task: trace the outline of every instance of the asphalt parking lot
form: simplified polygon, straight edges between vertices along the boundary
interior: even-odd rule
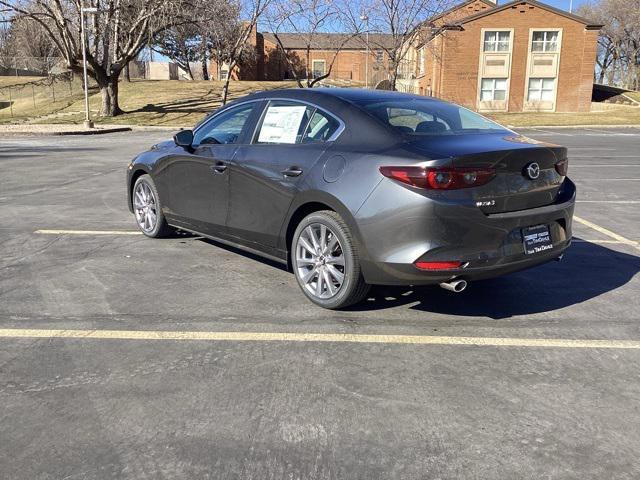
[[[638,479],[640,473],[640,129],[593,129],[532,129],[522,133],[570,147],[570,175],[579,188],[573,244],[562,262],[472,285],[460,295],[434,287],[414,289],[377,288],[370,300],[348,311],[332,312],[315,307],[301,295],[293,277],[279,266],[193,236],[153,241],[135,233],[135,224],[125,205],[124,170],[135,153],[168,136],[169,132],[124,133],[86,137],[5,137],[0,143],[0,479],[150,478],[337,479]]]

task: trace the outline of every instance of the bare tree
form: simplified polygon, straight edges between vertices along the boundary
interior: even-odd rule
[[[98,13],[91,16],[87,23],[87,55],[88,73],[97,82],[102,98],[102,104],[100,112],[101,116],[114,116],[122,113],[118,103],[118,81],[121,73],[125,66],[138,55],[151,38],[178,21],[186,4],[185,0],[89,0],[86,5],[81,4],[82,0],[0,0],[0,5],[12,9],[16,18],[26,19],[39,25],[52,41],[64,59],[68,68],[76,72],[82,72],[82,51],[80,19],[82,5],[98,8]]]
[[[222,104],[227,104],[229,84],[233,73],[242,60],[255,55],[255,46],[250,45],[249,40],[251,36],[255,31],[258,21],[273,0],[247,0],[243,3],[237,3],[237,10],[245,20],[236,22],[231,19],[228,28],[220,26],[222,35],[218,38],[223,39],[224,43],[220,42],[216,45],[221,48],[222,53],[218,63],[219,67],[223,62],[227,67],[228,73],[223,85]]]
[[[359,32],[355,31],[340,34],[331,33],[344,27],[340,21],[341,11],[338,3],[333,0],[274,0],[267,16],[269,26],[278,44],[279,49],[299,87],[311,87],[330,76],[338,54]],[[324,73],[317,75],[313,70],[311,63],[311,48],[322,48],[330,53]],[[303,63],[304,71],[300,72],[300,59],[297,52],[298,48],[294,49],[287,48],[283,39],[287,33],[294,33],[301,44],[304,55]]]
[[[578,11],[583,16],[602,23],[604,26],[600,33],[597,62],[598,68],[598,81],[631,89],[640,89],[640,0],[601,0],[594,3],[582,5]]]
[[[420,28],[422,22],[442,12],[452,4],[451,0],[365,0],[355,3],[344,0],[344,19],[351,25],[351,29],[386,34],[383,42],[381,37],[372,36],[371,44],[373,48],[383,51],[388,59],[389,80],[394,91],[402,68],[407,58],[410,46],[417,42],[420,36],[425,34],[424,30]]]
[[[197,23],[193,22],[188,22],[170,27],[159,33],[152,47],[155,51],[167,57],[176,63],[180,68],[186,72],[190,80],[195,79],[191,68],[191,64],[202,59],[203,55],[201,41],[201,34]]]

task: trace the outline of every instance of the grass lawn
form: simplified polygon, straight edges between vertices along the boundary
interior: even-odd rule
[[[127,113],[113,118],[100,118],[98,114],[102,98],[97,88],[90,88],[90,107],[93,120],[97,123],[128,125],[175,126],[191,126],[221,104],[222,82],[214,81],[135,80],[120,83],[120,106]],[[16,123],[22,121],[33,123],[57,123],[70,124],[81,123],[84,118],[84,106],[80,79],[77,75],[72,82],[58,82],[52,90],[51,86],[43,86],[19,85],[38,79],[37,77],[0,77],[0,123]],[[572,113],[513,113],[489,114],[491,118],[503,124],[516,127],[541,126],[620,125],[640,125],[640,108],[622,108],[598,112]],[[295,87],[295,82],[237,81],[230,83],[230,100],[261,90]],[[640,92],[628,92],[631,97],[640,99]],[[9,85],[14,86],[11,90],[11,103],[9,99]]]
[[[640,126],[640,108],[631,108],[625,108],[596,112],[564,113],[509,113],[493,114],[487,115],[492,119],[504,125],[516,127],[537,126],[577,126],[600,125],[633,125]]]
[[[98,118],[101,101],[100,93],[96,90],[90,97],[90,106],[93,120],[97,123],[136,125],[177,126],[188,126],[193,125],[214,109],[221,105],[221,98],[223,82],[213,81],[136,80],[131,82],[121,82],[119,86],[119,98],[120,106],[126,113],[113,118]],[[242,81],[230,83],[229,101],[257,91],[296,86],[294,82],[260,82]],[[84,107],[82,97],[59,112],[55,118],[43,118],[36,121],[43,123],[80,123],[84,118]]]

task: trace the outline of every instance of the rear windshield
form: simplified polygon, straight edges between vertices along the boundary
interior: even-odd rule
[[[508,132],[505,128],[494,122],[465,108],[450,104],[431,100],[413,99],[402,99],[393,101],[364,101],[356,102],[359,106],[386,124],[403,133],[414,135],[429,135],[483,133]]]

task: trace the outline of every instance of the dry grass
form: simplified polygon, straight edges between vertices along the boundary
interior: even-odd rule
[[[487,116],[504,125],[516,127],[537,126],[577,126],[600,125],[633,125],[640,126],[640,108],[626,108],[599,112],[563,113],[515,113],[493,114]]]
[[[130,82],[121,82],[119,88],[120,106],[126,113],[113,118],[98,118],[101,101],[100,93],[96,91],[90,98],[90,107],[94,121],[99,123],[135,125],[183,126],[193,125],[214,109],[221,105],[222,82],[212,81],[139,80]],[[239,81],[231,82],[229,99],[232,100],[257,91],[296,86],[294,82],[261,82]],[[43,123],[80,123],[84,118],[84,110],[82,98],[60,111],[56,118],[43,118],[36,121]]]
[[[46,77],[36,77],[14,76],[0,76],[0,88],[13,85],[18,85],[42,79]]]

